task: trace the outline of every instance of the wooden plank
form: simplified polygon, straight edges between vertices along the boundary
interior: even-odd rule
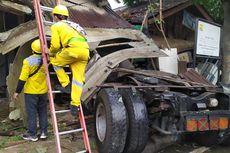
[[[13,64],[10,64],[9,74],[7,77],[7,87],[9,95],[9,99],[12,99],[12,96],[15,91],[17,85],[18,79],[20,74],[23,61],[25,58],[32,54],[30,45],[32,44],[30,42],[20,47],[15,57]],[[25,109],[24,95],[25,94],[21,93],[18,100],[13,102],[15,103],[15,107],[20,109],[21,115],[22,119],[23,117],[24,125],[27,125],[27,121],[26,119],[27,117]]]
[[[32,10],[27,6],[12,2],[8,0],[1,0],[0,3],[0,7],[2,11],[10,12],[14,14],[21,15],[23,15],[23,13],[29,14],[32,13]]]

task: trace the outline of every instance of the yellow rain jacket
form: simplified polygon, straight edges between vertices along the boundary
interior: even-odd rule
[[[89,59],[89,47],[87,42],[85,38],[73,28],[64,20],[58,22],[51,26],[52,38],[51,37],[50,55],[51,56],[55,55],[54,57],[50,58],[51,64],[53,65],[59,81],[61,83],[62,87],[66,87],[70,82],[69,76],[67,75],[62,67],[62,66],[66,65],[70,65],[70,67],[72,72],[72,76],[71,99],[71,105],[78,106],[79,106],[81,101],[80,99],[82,92],[83,86],[85,79],[85,70],[87,63]],[[61,49],[61,51],[58,50]]]
[[[34,54],[28,57],[29,58],[24,59],[23,64],[23,65],[19,79],[26,82],[24,86],[24,93],[29,94],[43,94],[47,93],[47,88],[45,71],[43,66],[41,66],[37,73],[30,77],[28,76],[31,74],[37,69],[41,62],[42,58],[42,56],[40,55]]]
[[[50,54],[51,56],[57,53],[60,48],[73,47],[81,49],[81,48],[86,49],[90,48],[89,47],[87,42],[85,38],[82,36],[74,29],[65,22],[65,20],[62,20],[52,25],[51,28],[52,36],[50,50],[49,48]]]

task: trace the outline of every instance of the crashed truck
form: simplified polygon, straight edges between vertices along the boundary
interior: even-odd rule
[[[72,1],[67,2],[63,1],[64,5],[69,6],[71,19],[81,24],[86,30],[88,35],[87,39],[90,45],[91,57],[86,70],[86,80],[83,91],[82,100],[83,105],[90,113],[94,114],[95,128],[95,135],[98,151],[101,153],[131,153],[154,152],[175,142],[181,141],[188,137],[203,145],[223,144],[227,146],[230,142],[229,130],[230,106],[229,96],[222,93],[222,90],[207,82],[193,71],[188,72],[187,75],[176,75],[164,72],[158,71],[157,64],[158,58],[167,56],[164,52],[160,51],[153,41],[147,37],[141,32],[136,30],[132,30],[129,24],[114,13],[105,1],[80,1],[76,3]],[[35,20],[30,20],[8,31],[0,34],[1,42],[0,46],[2,55],[10,52],[15,51],[16,55],[10,67],[7,82],[9,95],[12,95],[16,86],[23,58],[31,54],[30,43],[38,37]],[[19,4],[32,10],[30,1],[20,1],[14,0]],[[54,6],[53,1],[41,0],[43,5]],[[45,28],[48,39],[51,36],[50,27],[46,24]],[[195,77],[197,81],[189,79],[189,75]],[[31,12],[32,16],[29,16],[33,19],[33,12]],[[12,13],[15,8],[11,8]],[[17,10],[18,13],[23,10]],[[50,17],[48,13],[46,18]],[[23,102],[23,95],[21,99]]]

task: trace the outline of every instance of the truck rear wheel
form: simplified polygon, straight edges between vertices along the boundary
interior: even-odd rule
[[[107,89],[102,89],[97,96],[95,106],[96,109],[94,114],[95,120],[96,142],[98,147],[98,151],[101,153],[122,153],[124,149],[126,140],[128,126],[127,119],[127,115],[125,107],[123,103],[121,95],[116,91],[115,90],[110,88],[105,88]]]
[[[125,148],[123,152],[126,153],[139,153],[143,151],[147,143],[148,137],[148,118],[146,106],[141,95],[138,92],[134,93],[133,93],[131,89],[122,89],[121,92],[124,103],[128,114],[128,118],[129,120],[128,125],[129,125]]]

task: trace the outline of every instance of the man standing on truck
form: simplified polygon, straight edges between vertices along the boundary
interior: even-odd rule
[[[52,34],[51,39],[51,44],[49,50],[51,56],[50,61],[53,66],[58,78],[61,85],[56,86],[56,89],[63,91],[61,92],[70,93],[71,91],[71,102],[70,109],[73,116],[77,115],[81,101],[80,100],[82,92],[85,79],[85,69],[89,59],[89,47],[86,38],[85,39],[86,34],[83,28],[77,24],[71,21],[67,21],[69,14],[68,10],[65,6],[61,5],[57,5],[53,10],[53,19],[56,23],[51,26],[51,30]],[[62,67],[69,64],[72,72],[72,84],[70,87],[70,81],[69,77],[65,72]]]
[[[46,77],[45,73],[44,68],[42,65],[42,59],[40,46],[40,42],[37,38],[37,40],[33,41],[31,45],[31,47],[33,51],[33,55],[30,56],[23,61],[23,66],[21,72],[16,90],[13,96],[14,99],[16,100],[18,96],[21,92],[24,87],[25,104],[28,120],[28,129],[27,133],[22,136],[24,140],[36,141],[38,140],[37,133],[37,113],[39,117],[40,135],[40,139],[46,139],[47,137],[47,128],[48,124],[47,115],[47,91]]]

